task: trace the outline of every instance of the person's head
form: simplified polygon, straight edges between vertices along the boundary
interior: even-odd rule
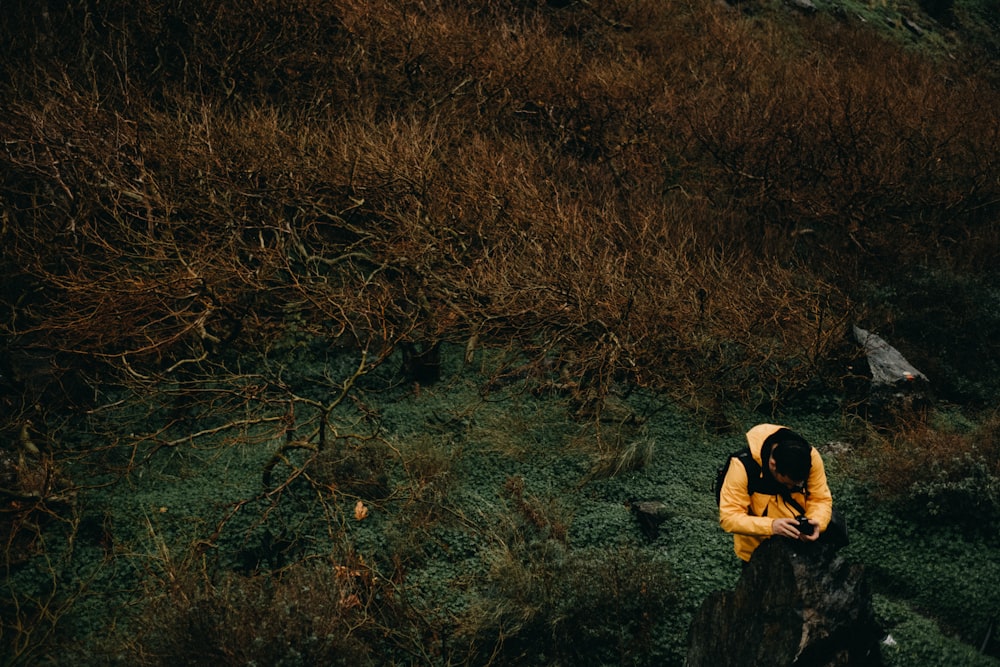
[[[803,437],[789,429],[781,428],[766,440],[772,445],[768,463],[771,474],[777,481],[790,488],[798,488],[804,486],[808,479],[811,467],[811,447]]]

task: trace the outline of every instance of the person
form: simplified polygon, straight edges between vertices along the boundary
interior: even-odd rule
[[[760,469],[760,478],[752,480],[748,477],[747,467],[734,460],[728,469],[721,488],[719,500],[719,519],[721,528],[734,535],[734,552],[743,562],[748,562],[753,552],[765,540],[777,535],[807,543],[818,541],[830,522],[833,510],[833,502],[821,456],[802,436],[783,426],[761,423],[746,432],[750,453]],[[799,523],[798,516],[804,516],[812,530]]]

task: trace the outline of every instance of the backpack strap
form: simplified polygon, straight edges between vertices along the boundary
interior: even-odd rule
[[[761,467],[754,458],[749,447],[745,448],[733,454],[731,458],[737,459],[744,467],[746,471],[748,482],[748,494],[751,495],[763,489],[763,480]]]
[[[805,510],[791,495],[790,490],[784,489],[779,494],[785,501],[788,504],[800,515],[805,515]]]
[[[746,469],[748,481],[748,494],[752,495],[757,492],[772,495],[778,495],[800,515],[806,514],[804,508],[791,496],[791,492],[785,487],[775,481],[769,481],[762,475],[762,467],[754,458],[749,448],[749,446],[733,454],[733,458],[738,459]],[[762,452],[762,459],[766,461],[770,454],[770,446],[766,445]],[[803,487],[803,492],[807,491]]]

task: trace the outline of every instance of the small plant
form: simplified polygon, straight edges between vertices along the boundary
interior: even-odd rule
[[[377,438],[360,439],[356,437],[350,438],[341,438],[335,445],[318,452],[310,468],[310,478],[315,485],[328,491],[369,500],[379,500],[385,498],[390,492],[390,487],[388,470],[392,460],[392,450]]]
[[[519,476],[509,477],[504,486],[504,491],[516,512],[515,516],[522,522],[530,539],[554,540],[562,543],[566,542],[569,522],[554,502],[525,494],[525,480]]]

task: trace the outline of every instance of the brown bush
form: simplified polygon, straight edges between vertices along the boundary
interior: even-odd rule
[[[479,339],[521,345],[538,360],[557,349],[564,369],[602,394],[620,378],[672,389],[700,404],[731,395],[752,404],[778,402],[817,375],[817,361],[831,356],[852,306],[856,281],[896,263],[948,261],[981,268],[995,252],[997,236],[986,223],[997,210],[997,91],[848,26],[818,18],[807,25],[751,19],[716,7],[634,2],[562,9],[535,3],[462,7],[416,3],[303,3],[279,11],[263,0],[235,9],[219,2],[185,13],[170,3],[127,9],[107,4],[97,16],[71,3],[43,21],[21,6],[6,21],[33,32],[48,50],[5,51],[10,103],[4,117],[5,265],[20,293],[6,301],[8,338],[14,345],[52,347],[109,363],[126,377],[159,373],[236,345],[261,350],[292,318],[319,334],[388,349],[401,340]],[[50,39],[79,24],[83,31],[65,43]]]
[[[957,429],[946,424],[934,424],[926,420],[913,420],[885,433],[875,433],[866,447],[849,466],[852,475],[864,481],[877,501],[909,504],[914,516],[928,521],[943,520],[964,529],[990,531],[996,524],[1000,502],[996,489],[1000,473],[1000,421],[995,414],[973,430]]]
[[[161,593],[152,590],[140,629],[126,652],[133,664],[150,665],[211,662],[224,665],[293,663],[300,664],[361,665],[374,664],[371,642],[375,625],[374,576],[363,563],[299,564],[276,576],[225,575],[217,582],[204,581],[196,572],[183,573]]]

